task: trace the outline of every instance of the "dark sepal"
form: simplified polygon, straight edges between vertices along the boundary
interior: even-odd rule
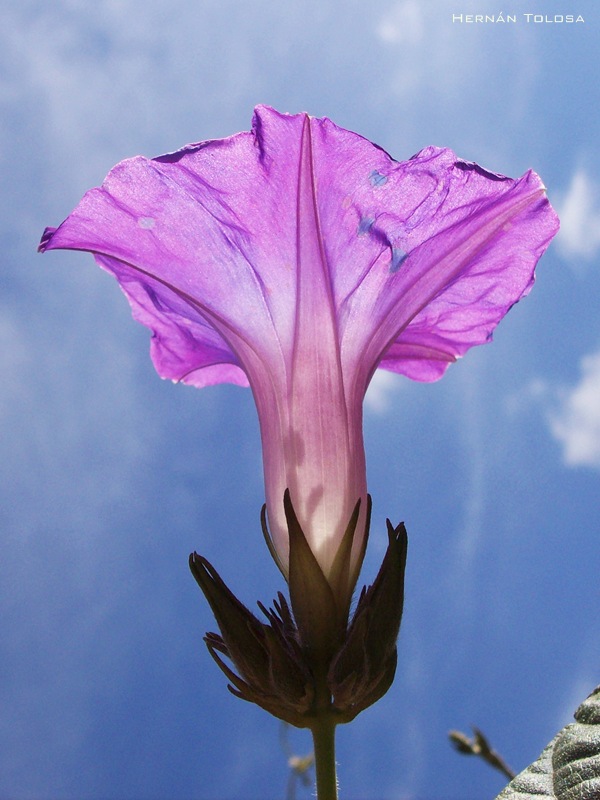
[[[327,671],[327,666],[341,645],[348,618],[343,619],[343,610],[339,607],[331,587],[315,557],[306,539],[296,515],[291,500],[289,490],[285,490],[284,507],[289,535],[289,581],[290,600],[302,647],[307,661],[315,672]]]
[[[344,536],[341,556],[335,560],[331,571],[338,597],[316,561],[301,529],[287,491],[284,502],[290,540],[290,586],[291,610],[281,592],[270,609],[258,603],[269,624],[262,623],[234,596],[208,561],[195,553],[190,556],[190,568],[212,609],[222,634],[208,633],[205,640],[212,657],[230,681],[229,688],[234,695],[258,705],[275,716],[298,727],[312,727],[322,714],[332,715],[336,723],[348,722],[384,695],[393,681],[397,657],[396,644],[402,613],[407,540],[403,523],[395,528],[387,521],[389,545],[377,577],[369,588],[363,588],[352,620],[348,626],[349,593],[353,587],[353,577],[347,568],[360,507],[356,506]],[[230,659],[237,674],[221,657]],[[367,516],[367,536],[370,513],[370,501]],[[263,511],[263,529],[268,533]]]
[[[403,609],[404,577],[407,549],[407,537],[404,523],[394,528],[387,520],[389,545],[379,572],[373,584],[367,589],[363,589],[346,635],[345,643],[331,663],[328,679],[333,698],[333,706],[340,714],[340,721],[347,722],[384,695],[390,687],[395,673],[397,657],[396,645]]]
[[[194,552],[190,557],[190,568],[211,607],[222,635],[210,633],[204,639],[213,658],[231,682],[230,689],[236,695],[257,704],[276,716],[299,727],[306,726],[305,718],[312,706],[313,696],[312,679],[301,657],[296,630],[289,626],[291,618],[285,602],[274,606],[282,611],[279,617],[277,610],[265,611],[272,626],[262,623],[234,596],[208,561]],[[227,666],[219,654],[224,655],[232,661],[239,675]]]
[[[269,531],[267,523],[267,508],[266,504],[263,504],[260,517],[262,532],[270,554],[279,569],[283,575],[286,581],[288,580],[287,573],[276,550]]]
[[[367,494],[367,508],[364,531],[361,538],[360,549],[354,565],[351,570],[351,559],[356,531],[361,505],[361,499],[357,501],[341,542],[332,564],[328,579],[338,606],[340,616],[344,618],[344,627],[346,627],[349,614],[352,595],[360,572],[366,549],[369,533],[372,503],[371,496]]]

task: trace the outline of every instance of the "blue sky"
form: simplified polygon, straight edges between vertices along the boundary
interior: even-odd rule
[[[600,502],[600,100],[597,80],[600,12],[592,0],[499,4],[416,0],[286,0],[171,0],[51,0],[3,1],[0,37],[0,143],[1,197],[0,390],[2,573],[0,584],[0,797],[16,800],[233,800],[283,797],[288,774],[277,720],[229,695],[201,640],[215,625],[186,565],[194,548],[209,558],[248,605],[269,601],[283,584],[264,547],[258,521],[263,492],[258,424],[250,392],[226,385],[200,391],[159,380],[148,357],[148,331],[135,324],[115,283],[84,254],[34,252],[45,225],[57,225],[118,160],[137,154],[155,155],[194,141],[247,130],[255,103],[326,116],[380,144],[399,160],[429,144],[445,146],[491,170],[517,176],[531,166],[541,174],[564,227],[538,268],[538,284],[499,327],[492,345],[473,350],[437,384],[421,385],[378,372],[366,401],[365,434],[374,516],[363,581],[372,578],[384,552],[384,518],[405,519],[411,540],[397,682],[384,700],[338,732],[342,797],[391,800],[466,800],[496,795],[503,783],[487,767],[455,755],[445,740],[448,729],[480,726],[515,769],[530,763],[600,679]],[[453,23],[453,14],[494,14],[517,15],[517,23]],[[527,23],[524,13],[582,15],[583,23]],[[290,742],[299,753],[311,747],[305,734],[290,732]]]

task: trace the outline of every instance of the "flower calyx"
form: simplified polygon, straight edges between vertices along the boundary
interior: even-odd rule
[[[210,654],[230,681],[228,688],[234,695],[258,705],[275,716],[298,727],[313,727],[317,719],[326,714],[335,724],[348,722],[383,696],[392,683],[396,667],[396,644],[402,613],[407,540],[404,524],[394,528],[388,520],[388,548],[377,577],[369,588],[363,588],[351,620],[349,614],[351,595],[354,584],[349,569],[351,547],[358,517],[359,503],[355,508],[329,576],[325,576],[308,545],[286,491],[285,507],[290,537],[289,605],[281,592],[270,609],[258,603],[266,621],[261,621],[235,597],[209,562],[194,552],[190,557],[190,568],[211,607],[221,634],[209,633],[204,637]],[[223,655],[233,663],[230,667],[223,659]]]
[[[377,577],[371,586],[363,588],[346,634],[344,645],[337,654],[330,667],[328,680],[332,690],[334,706],[344,718],[344,722],[349,722],[363,710],[381,698],[391,686],[395,673],[397,661],[396,641],[399,633],[403,609],[404,579],[407,551],[407,535],[403,522],[395,527],[387,519],[388,547]]]
[[[221,633],[207,633],[204,640],[212,657],[230,681],[228,688],[236,696],[256,704],[280,719],[302,728],[302,721],[313,705],[314,690],[310,673],[304,665],[295,625],[286,598],[280,592],[271,609],[258,604],[270,624],[262,622],[234,596],[208,561],[196,553],[191,553],[189,562],[191,571],[210,605]],[[233,663],[239,674],[229,667],[221,656],[225,656]]]

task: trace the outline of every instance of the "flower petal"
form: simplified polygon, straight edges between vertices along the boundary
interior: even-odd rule
[[[115,274],[131,303],[135,317],[154,331],[152,355],[157,369],[163,377],[205,383],[196,371],[221,363],[228,365],[226,371],[238,383],[244,382],[239,373],[239,356],[233,346],[252,349],[257,342],[264,349],[278,350],[278,341],[265,300],[261,282],[245,250],[248,232],[227,202],[228,191],[191,177],[192,168],[203,151],[209,164],[228,158],[224,151],[254,149],[250,136],[242,134],[229,140],[190,148],[176,160],[164,164],[139,157],[121,163],[110,172],[102,187],[88,192],[75,210],[59,228],[42,242],[42,250],[60,247],[93,251],[101,266]]]
[[[476,205],[469,204],[462,218],[415,247],[402,269],[402,273],[386,298],[387,308],[380,307],[386,322],[377,330],[382,340],[386,332],[395,337],[395,348],[384,351],[385,366],[417,380],[431,380],[441,376],[449,363],[464,354],[470,347],[489,341],[495,327],[513,305],[530,291],[534,281],[534,267],[558,229],[558,221],[547,200],[544,188],[536,175],[530,172],[518,181],[506,181],[495,197],[481,198]],[[436,360],[437,368],[432,373],[430,360],[417,361],[413,357],[415,344],[431,347],[433,336],[442,357]],[[393,305],[393,297],[402,297],[402,309]],[[408,345],[412,348],[408,360],[402,350]],[[367,347],[377,347],[373,339]]]
[[[131,305],[135,318],[153,330],[151,356],[160,375],[200,386],[222,381],[252,386],[260,418],[269,522],[274,546],[285,572],[288,555],[288,535],[283,506],[284,491],[288,489],[306,538],[327,577],[356,501],[363,500],[357,530],[364,530],[366,479],[361,415],[364,392],[378,364],[418,380],[434,380],[471,346],[487,341],[499,320],[532,286],[534,266],[559,226],[538,177],[530,172],[517,182],[460,160],[449,150],[428,147],[407,162],[396,162],[382,149],[325,119],[284,115],[265,107],[256,108],[252,131],[221,140],[199,143],[155,159],[136,157],[114,167],[101,187],[90,191],[60,228],[46,230],[39,249],[69,248],[91,251],[100,265],[116,276]],[[360,559],[361,541],[357,535],[353,559]]]
[[[559,222],[546,198],[544,188],[536,173],[528,172],[518,181],[483,170],[474,164],[460,160],[450,150],[428,147],[408,161],[400,164],[362,138],[335,127],[329,120],[313,120],[316,193],[338,316],[344,374],[356,373],[359,394],[378,364],[418,380],[434,380],[441,377],[446,367],[474,345],[486,342],[500,319],[532,286],[535,265],[557,231]]]
[[[319,214],[311,124],[306,115],[303,125],[298,167],[297,200],[297,240],[295,325],[291,366],[287,387],[287,407],[280,415],[285,424],[286,435],[274,452],[281,452],[281,458],[267,475],[268,496],[271,524],[277,512],[276,528],[287,530],[281,507],[283,492],[288,488],[304,529],[308,532],[310,543],[327,575],[333,562],[353,509],[359,499],[366,504],[366,484],[361,417],[362,398],[356,407],[348,407],[345,391],[345,376],[342,371],[336,308],[332,290],[331,268],[327,259]],[[365,530],[365,510],[359,516],[358,529]],[[358,536],[355,551],[359,552],[362,537]]]

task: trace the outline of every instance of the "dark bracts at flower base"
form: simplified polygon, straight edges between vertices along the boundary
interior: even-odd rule
[[[348,603],[340,604],[306,542],[287,492],[285,506],[290,532],[290,584],[291,610],[281,592],[270,610],[259,604],[269,625],[260,621],[236,599],[210,564],[195,553],[190,556],[190,568],[210,604],[222,634],[208,634],[205,639],[211,654],[232,683],[231,690],[235,695],[255,703],[281,719],[298,727],[312,727],[319,716],[328,714],[335,723],[346,723],[385,694],[393,681],[396,665],[396,644],[402,613],[407,541],[404,524],[395,528],[388,522],[388,550],[373,585],[363,589],[350,622]],[[229,657],[241,674],[236,675],[222,660],[219,654]],[[351,541],[357,516],[356,512],[347,529]]]
[[[137,319],[152,330],[151,355],[160,376],[200,387],[226,381],[251,388],[257,407],[262,441],[266,503],[262,526],[269,549],[289,585],[290,607],[281,594],[262,622],[243,607],[204,558],[192,555],[191,568],[214,611],[221,633],[206,637],[210,652],[229,679],[235,693],[314,733],[319,800],[336,796],[333,731],[337,722],[347,722],[385,693],[394,674],[406,551],[404,527],[389,527],[389,548],[374,586],[362,594],[349,620],[351,601],[364,556],[370,518],[362,424],[362,402],[375,369],[382,367],[420,381],[435,381],[472,346],[485,343],[508,310],[531,290],[536,264],[559,227],[539,177],[530,171],[517,180],[487,171],[445,149],[428,147],[406,162],[396,162],[379,147],[325,119],[281,114],[264,106],[256,108],[252,130],[221,140],[198,143],[155,159],[135,158],[118,164],[57,229],[46,229],[39,250],[61,248],[86,250],[119,281]],[[238,675],[221,658],[230,658]]]
[[[332,568],[332,578],[327,579],[309,547],[286,489],[284,503],[290,543],[289,586],[292,610],[280,592],[271,609],[257,603],[269,624],[260,621],[234,596],[208,561],[194,552],[190,557],[190,569],[209,603],[222,634],[209,633],[204,637],[210,653],[230,681],[228,688],[234,695],[256,704],[286,722],[301,728],[310,728],[313,736],[319,798],[337,797],[337,782],[335,767],[335,729],[338,724],[349,722],[384,695],[392,684],[396,669],[397,653],[396,645],[403,609],[407,538],[403,523],[394,528],[388,519],[388,548],[377,577],[369,589],[364,586],[350,621],[349,615],[352,586],[348,583],[350,556],[359,513],[360,501],[356,505]],[[363,551],[368,538],[371,500],[369,496]],[[230,659],[238,671],[238,675],[222,660],[221,654]],[[264,506],[261,520],[267,541],[266,510]]]

